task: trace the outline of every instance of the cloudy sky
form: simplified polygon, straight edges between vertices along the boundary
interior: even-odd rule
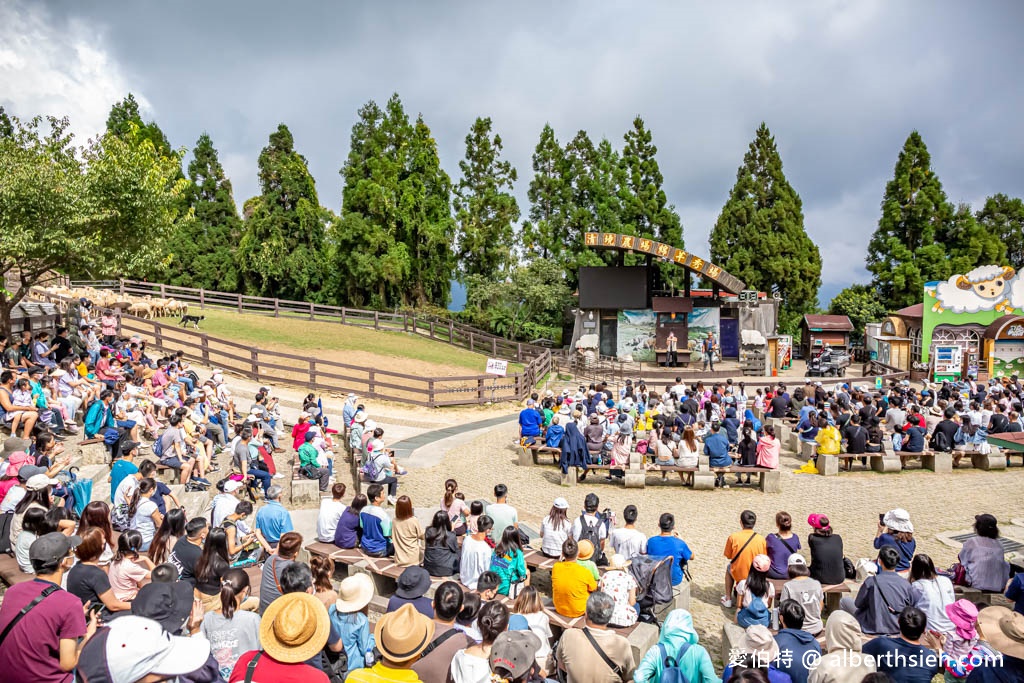
[[[292,128],[298,150],[309,159],[323,204],[337,210],[341,199],[340,169],[358,107],[371,98],[381,103],[397,90],[411,114],[421,111],[435,134],[447,172],[456,178],[465,135],[475,116],[491,116],[521,177],[517,193],[525,214],[532,151],[544,122],[550,122],[563,144],[581,128],[619,144],[634,115],[641,114],[652,129],[669,198],[682,217],[686,243],[693,252],[706,252],[709,233],[757,125],[765,120],[775,135],[788,177],[803,198],[806,226],[824,256],[822,302],[850,282],[867,280],[862,261],[898,151],[911,129],[921,130],[950,200],[978,204],[995,191],[1024,196],[1023,55],[1019,34],[1024,4],[1015,0],[989,2],[852,0],[693,2],[603,2],[595,0],[503,3],[405,0],[282,3],[263,0],[200,2],[19,2],[0,0],[0,103],[19,115],[68,114],[82,139],[103,128],[110,105],[132,91],[176,146],[190,147],[203,131],[210,133],[234,184],[238,204],[257,192],[256,157],[279,121]]]

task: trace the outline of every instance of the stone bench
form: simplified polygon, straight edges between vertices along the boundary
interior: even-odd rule
[[[954,592],[958,597],[966,599],[974,603],[980,603],[991,605],[993,596],[1003,596],[1003,593],[999,591],[984,591],[976,588],[963,586],[954,586]]]
[[[290,503],[310,503],[319,502],[320,498],[319,480],[305,478],[300,473],[300,468],[298,458],[293,456],[290,462],[291,472],[291,480]]]
[[[697,467],[659,466],[655,469],[646,470],[644,474],[664,472],[693,473],[693,490],[710,490],[715,488],[714,484],[717,474],[757,474],[759,479],[759,487],[762,492],[769,493],[776,493],[781,492],[781,471],[777,469],[770,469],[759,467],[749,467],[735,466],[715,468],[706,465],[706,457],[702,455],[702,464]]]
[[[541,464],[539,458],[541,454],[550,454],[553,458],[553,464],[557,465],[560,459],[561,449],[540,445],[521,445],[518,463],[521,466],[528,466]]]

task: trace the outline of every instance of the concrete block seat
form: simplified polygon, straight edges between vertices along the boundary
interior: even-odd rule
[[[16,560],[13,556],[2,554],[0,557],[0,579],[9,586],[11,586],[34,579],[34,574],[22,572]]]

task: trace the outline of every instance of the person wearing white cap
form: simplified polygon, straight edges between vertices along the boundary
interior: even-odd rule
[[[230,479],[223,484],[223,492],[216,495],[211,502],[212,515],[211,520],[213,528],[220,527],[229,514],[233,514],[244,491],[242,482]]]
[[[342,420],[343,424],[346,428],[350,427],[357,410],[358,397],[353,393],[349,393],[343,406],[342,411]]]
[[[874,541],[874,547],[879,550],[886,545],[893,546],[899,551],[899,561],[896,568],[896,572],[907,572],[916,551],[916,542],[913,537],[914,529],[908,512],[901,508],[896,508],[885,513],[879,523]]]
[[[568,520],[567,513],[569,502],[563,497],[559,497],[554,500],[553,505],[548,514],[542,521],[540,532],[542,542],[541,553],[547,557],[554,559],[560,559],[562,545],[572,531],[572,523]]]
[[[78,664],[78,672],[87,681],[108,681],[112,683],[131,683],[154,680],[173,680],[178,676],[190,674],[204,668],[210,658],[210,642],[204,638],[189,638],[171,635],[155,620],[129,614],[114,620],[96,634],[82,650]]]

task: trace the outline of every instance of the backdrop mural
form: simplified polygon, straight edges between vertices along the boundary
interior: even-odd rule
[[[720,323],[720,309],[716,307],[711,307],[707,308],[695,308],[688,315],[688,336],[691,348],[698,346],[700,342],[706,337],[709,332],[713,332],[718,338]]]
[[[654,310],[647,310],[619,310],[618,315],[617,340],[617,355],[620,359],[629,357],[636,361],[655,361],[655,334],[656,318]]]

